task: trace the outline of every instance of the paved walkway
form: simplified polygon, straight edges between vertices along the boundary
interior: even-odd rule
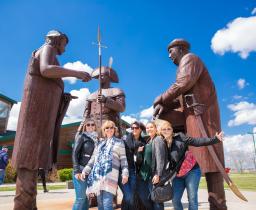
[[[53,190],[47,193],[43,193],[40,189],[38,192],[37,201],[39,210],[71,210],[75,195],[74,194],[74,190],[62,189],[64,190]],[[231,210],[256,210],[256,192],[243,191],[243,193],[248,200],[248,202],[242,201],[235,196],[231,191],[227,190],[226,193],[228,209]],[[13,200],[15,192],[13,191],[9,191],[5,192],[0,192],[0,210],[12,210],[13,206]],[[208,210],[209,208],[207,200],[207,191],[202,189],[203,190],[199,190],[199,210]],[[186,195],[184,195],[182,200],[185,209],[187,210],[188,205]],[[168,202],[164,205],[166,206],[165,210],[173,210],[171,202]]]

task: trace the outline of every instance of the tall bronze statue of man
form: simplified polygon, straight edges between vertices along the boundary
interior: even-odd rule
[[[182,105],[185,118],[185,128],[189,136],[194,137],[202,137],[202,130],[197,120],[198,118],[197,113],[200,111],[200,115],[204,129],[208,136],[214,136],[216,132],[221,131],[220,116],[219,109],[215,87],[213,82],[206,67],[200,58],[190,52],[190,45],[185,39],[174,39],[168,46],[169,57],[173,62],[174,64],[178,66],[176,77],[176,81],[163,93],[154,100],[154,116],[160,116],[168,115],[168,111],[171,109],[177,108],[177,97],[182,96],[183,100]],[[206,147],[190,147],[190,149],[199,164],[202,171],[205,175],[207,183],[210,207],[211,210],[227,210],[223,182],[223,178],[208,150]],[[223,144],[219,143],[214,145],[214,149],[224,168],[224,161]],[[197,108],[200,110],[194,110]]]
[[[86,102],[84,114],[84,119],[94,119],[96,123],[98,128],[100,129],[100,114],[102,114],[102,121],[109,120],[114,121],[118,128],[118,132],[117,136],[121,136],[120,117],[120,113],[125,111],[125,96],[124,91],[118,88],[114,88],[110,87],[111,83],[118,83],[119,79],[116,71],[112,68],[104,66],[101,70],[101,81],[100,79],[102,90],[102,94],[99,94],[99,90],[96,91],[89,95]],[[92,72],[92,78],[99,79],[99,67]],[[100,106],[102,106],[102,113],[100,113]],[[82,126],[83,122],[82,122],[80,127]]]
[[[47,33],[45,44],[33,52],[31,57],[26,76],[23,95],[14,145],[14,149],[12,157],[12,165],[17,169],[16,191],[16,195],[14,199],[14,210],[33,210],[37,209],[36,205],[37,183],[37,174],[39,168],[47,169],[51,167],[50,164],[54,155],[50,152],[55,143],[54,141],[57,137],[58,132],[62,119],[68,103],[65,104],[65,101],[70,101],[71,95],[64,96],[63,92],[64,88],[64,84],[61,77],[75,77],[85,82],[89,81],[91,78],[89,74],[85,72],[77,71],[64,68],[59,66],[57,56],[63,54],[68,41],[68,36],[58,31],[54,30]]]

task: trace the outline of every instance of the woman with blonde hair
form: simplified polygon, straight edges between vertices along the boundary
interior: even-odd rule
[[[89,162],[84,169],[82,173],[82,177],[85,178],[87,175],[88,177],[87,185],[88,184],[87,192],[87,196],[93,193],[97,195],[98,209],[101,210],[113,210],[113,198],[116,194],[117,190],[119,173],[119,169],[121,168],[122,174],[122,182],[123,184],[127,183],[129,174],[127,160],[125,152],[125,146],[122,140],[115,137],[114,134],[117,129],[114,122],[108,120],[103,123],[102,128],[103,139],[99,143],[95,149],[92,157]]]
[[[189,137],[182,133],[173,133],[173,129],[170,123],[166,121],[162,121],[160,124],[159,129],[160,134],[164,137],[168,150],[169,167],[170,173],[175,172],[176,176],[173,181],[173,198],[172,202],[175,210],[183,210],[183,207],[181,201],[182,196],[185,189],[187,190],[188,199],[189,203],[189,210],[198,210],[198,188],[201,176],[201,172],[199,166],[194,157],[192,153],[188,150],[188,146],[194,146],[198,147],[202,146],[206,146],[218,143],[223,140],[223,132],[216,133],[215,137],[211,138],[193,138]]]
[[[152,192],[153,186],[154,184],[158,184],[161,178],[161,177],[165,175],[165,170],[168,158],[167,153],[167,149],[164,141],[162,137],[158,135],[156,124],[154,122],[150,122],[146,124],[146,131],[149,136],[146,143],[145,147],[139,147],[137,157],[137,162],[141,162],[141,165],[138,177],[138,193],[141,200],[143,204],[147,210],[164,210],[164,203],[159,203],[153,202],[150,197],[150,193]]]

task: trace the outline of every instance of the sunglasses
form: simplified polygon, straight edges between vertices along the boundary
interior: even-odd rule
[[[89,123],[85,125],[88,127],[91,126],[95,126],[95,124],[94,123],[90,124]]]
[[[110,129],[114,129],[114,127],[106,127],[104,130]]]
[[[131,130],[135,130],[136,128],[136,130],[140,128],[138,127],[133,126],[132,128],[131,126]]]
[[[165,128],[160,130],[164,131],[171,131],[173,129],[169,128]]]

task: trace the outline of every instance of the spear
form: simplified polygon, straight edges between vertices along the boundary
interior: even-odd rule
[[[97,40],[97,44],[96,44],[98,47],[98,54],[99,70],[99,93],[101,96],[102,92],[101,76],[102,68],[102,59],[101,48],[106,48],[108,47],[104,46],[101,44],[101,40],[100,27],[98,26]],[[100,128],[102,125],[102,104],[100,101]]]

